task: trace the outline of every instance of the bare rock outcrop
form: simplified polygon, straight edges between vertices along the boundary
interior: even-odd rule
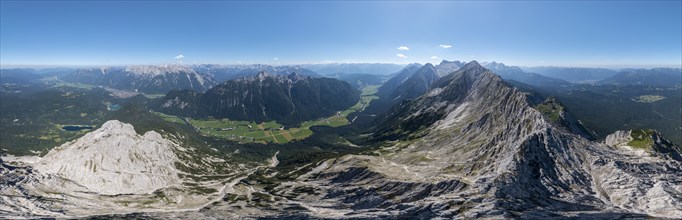
[[[114,195],[119,194],[138,194],[151,193],[158,189],[164,188],[180,182],[174,164],[177,158],[172,149],[173,144],[154,131],[150,131],[141,136],[137,134],[132,125],[113,120],[107,122],[100,128],[74,141],[66,143],[53,149],[45,156],[35,164],[35,171],[45,174],[52,174],[75,182],[98,194]]]
[[[620,130],[622,131],[617,131],[612,134],[608,135],[605,140],[605,144],[612,147],[621,146],[626,144],[632,141],[631,132],[632,131],[624,131]]]

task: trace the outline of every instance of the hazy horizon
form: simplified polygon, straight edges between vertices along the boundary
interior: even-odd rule
[[[325,65],[362,64],[394,65],[404,66],[412,63],[388,63],[366,62],[355,62],[333,63],[296,63],[282,64],[260,63],[198,63],[194,64],[186,63],[170,63],[147,63],[125,64],[114,64],[110,65],[104,64],[74,65],[52,65],[30,64],[21,64],[17,65],[11,64],[4,64],[0,65],[0,69],[7,69],[22,68],[35,69],[58,68],[86,68],[109,67],[115,67],[134,66],[138,65],[142,66],[147,65],[154,66],[175,64],[179,64],[188,66],[197,65],[219,65],[223,66],[258,65],[285,66]],[[496,61],[492,61],[470,60],[466,61],[462,60],[446,60],[449,61],[460,61],[465,62],[476,61],[482,63],[486,63],[493,62],[502,63],[508,66],[517,66],[523,68],[551,67],[564,68],[597,68],[614,70],[631,69],[641,69],[664,68],[673,68],[682,69],[682,65],[639,65],[617,66],[561,66],[553,65],[531,66],[517,65]],[[444,60],[433,62],[426,62],[436,65]],[[417,63],[420,64],[427,64],[425,63]]]

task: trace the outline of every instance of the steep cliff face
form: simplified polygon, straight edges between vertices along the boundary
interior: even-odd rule
[[[39,160],[34,167],[36,171],[45,174],[51,174],[74,181],[95,193],[109,195],[151,193],[158,189],[180,183],[174,163],[178,160],[172,149],[173,144],[169,141],[162,138],[160,134],[150,131],[143,135],[136,134],[132,126],[118,121],[108,121],[100,128],[72,142],[68,142],[51,150],[48,154]]]
[[[375,131],[375,139],[392,140],[390,146],[381,148],[374,153],[379,156],[351,155],[327,161],[300,179],[309,186],[324,192],[318,199],[328,203],[357,210],[346,214],[359,217],[396,215],[431,217],[549,217],[554,216],[577,217],[622,216],[637,217],[643,214],[664,217],[682,215],[682,199],[678,196],[681,191],[680,162],[670,158],[644,155],[626,149],[612,148],[603,144],[592,142],[548,120],[541,112],[531,106],[523,93],[509,86],[499,77],[472,61],[458,71],[439,80],[431,91],[413,101],[397,106],[386,114]]]

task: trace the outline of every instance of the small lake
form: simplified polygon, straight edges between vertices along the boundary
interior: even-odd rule
[[[94,128],[93,126],[85,125],[64,125],[66,126],[62,126],[62,129],[66,131],[74,131],[89,130]]]
[[[108,105],[107,107],[109,111],[117,111],[121,109],[121,106],[118,104],[114,104],[112,105]]]

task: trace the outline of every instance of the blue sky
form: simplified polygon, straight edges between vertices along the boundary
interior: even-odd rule
[[[150,1],[98,2],[76,1],[2,1],[0,6],[0,65],[104,65],[173,63],[174,57],[183,54],[185,63],[216,63],[220,64],[253,63],[281,64],[339,62],[385,62],[389,63],[438,62],[443,59],[458,60],[500,61],[508,64],[530,66],[591,66],[614,67],[653,66],[680,66],[682,62],[682,1],[568,2],[385,2],[326,2],[314,1],[294,2]]]

